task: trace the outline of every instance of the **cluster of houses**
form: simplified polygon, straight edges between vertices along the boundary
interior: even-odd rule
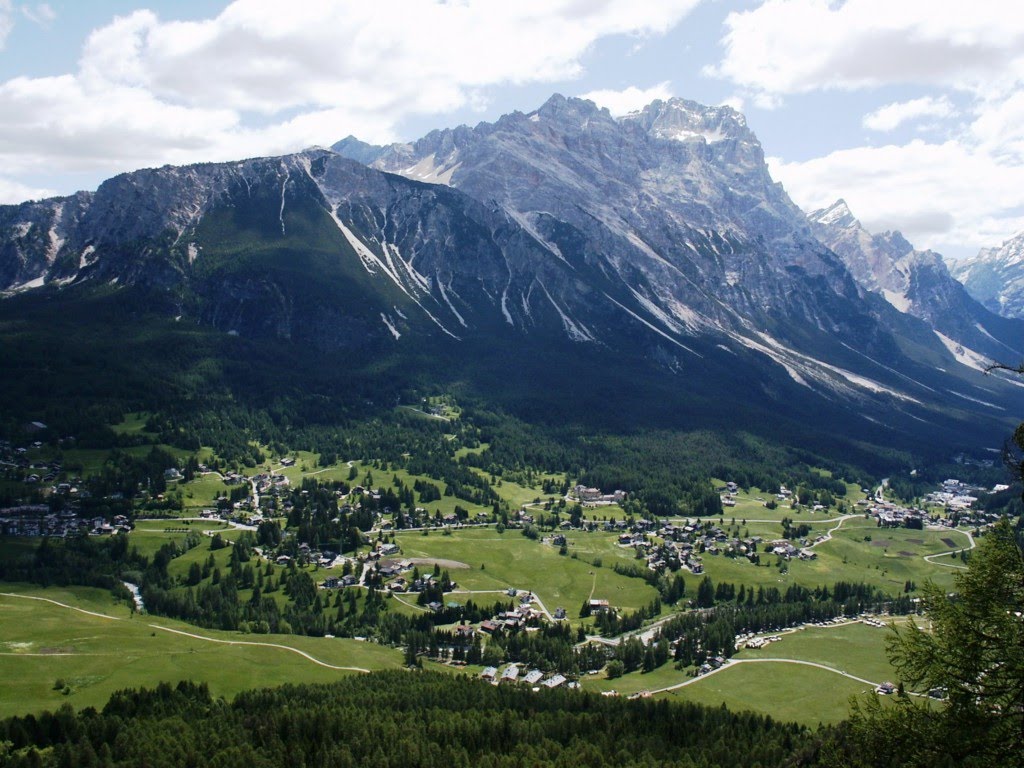
[[[545,679],[545,673],[535,668],[523,674],[519,665],[513,663],[508,665],[501,671],[495,667],[487,667],[481,673],[480,678],[495,685],[506,683],[522,683],[537,690],[541,688],[554,689],[564,685],[568,688],[576,689],[580,687],[579,683],[575,681],[570,681],[564,675],[557,673],[550,674]]]
[[[1000,492],[1009,489],[1007,485],[996,485],[990,490],[970,485],[953,478],[942,481],[939,489],[926,495],[923,500],[925,507],[942,507],[945,514],[931,512],[921,507],[908,507],[879,498],[859,500],[856,505],[864,508],[885,527],[922,527],[925,522],[952,527],[959,525],[983,525],[991,522],[999,516],[974,509],[974,505],[983,494]]]
[[[576,485],[567,496],[568,501],[580,503],[583,507],[592,507],[607,506],[620,503],[626,499],[626,492],[621,490],[617,490],[610,494],[604,494],[600,489],[581,485]]]
[[[547,618],[542,612],[533,606],[534,595],[528,591],[520,591],[510,587],[507,593],[510,597],[518,598],[519,602],[513,609],[499,613],[480,623],[479,628],[480,632],[491,635],[507,632],[515,632],[530,626],[535,626]],[[559,608],[554,615],[555,620],[565,619],[565,608]],[[466,627],[458,628],[464,633],[472,628]]]
[[[283,474],[261,473],[256,475],[252,479],[257,493],[262,494],[268,493],[273,490],[283,492],[288,490],[290,483],[287,477]]]
[[[703,573],[702,555],[706,554],[733,557],[744,557],[753,562],[758,560],[760,552],[790,559],[814,560],[817,556],[811,547],[824,537],[819,536],[813,541],[806,538],[794,542],[786,539],[779,539],[766,542],[761,536],[751,536],[743,538],[731,537],[719,527],[711,524],[699,525],[690,524],[678,525],[667,523],[652,531],[643,530],[646,521],[640,521],[629,532],[620,534],[618,538],[618,546],[635,548],[644,553],[648,569],[657,572],[682,568],[696,574]],[[657,536],[662,541],[657,541],[650,534]]]
[[[29,446],[14,447],[9,441],[0,441],[0,465],[8,476],[19,479],[27,485],[35,485],[54,482],[64,469],[59,461],[30,461],[29,456],[30,447],[40,447],[42,443],[36,442]],[[76,483],[81,482],[76,478]]]
[[[971,509],[973,505],[978,499],[978,494],[984,491],[979,488],[975,488],[955,479],[947,479],[941,485],[940,489],[927,495],[926,501],[932,504],[940,505],[951,511],[957,511],[962,513]],[[996,486],[995,493],[999,490],[1006,490],[1009,486]]]
[[[10,507],[0,509],[0,535],[19,537],[36,537],[45,536],[60,537],[77,536],[84,533],[92,535],[110,535],[118,533],[128,533],[131,529],[131,524],[128,518],[122,515],[116,515],[111,523],[103,517],[83,518],[75,509],[67,508],[57,512],[51,511],[48,505],[33,504]]]
[[[914,507],[906,507],[891,501],[876,497],[875,499],[863,499],[856,502],[857,507],[865,508],[870,515],[878,520],[883,527],[923,527],[923,521],[928,518],[928,513],[924,510]]]

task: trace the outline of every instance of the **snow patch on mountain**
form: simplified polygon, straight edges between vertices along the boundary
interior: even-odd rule
[[[972,397],[951,389],[947,390],[947,391],[956,396],[968,401],[982,405],[997,410],[1004,411],[1007,409],[987,401]]]
[[[379,314],[383,322],[394,338],[396,340],[400,339],[401,333],[397,329],[394,322],[390,317],[383,313]]]
[[[79,270],[85,269],[93,263],[95,262],[94,254],[96,249],[94,245],[90,244],[81,251],[79,258]]]
[[[904,294],[888,289],[882,289],[881,293],[886,300],[894,307],[901,312],[910,314],[913,304]]]
[[[574,341],[581,342],[594,342],[595,338],[588,328],[581,323],[573,320],[558,304],[551,295],[547,288],[541,282],[540,287],[560,317],[568,337]],[[502,307],[506,313],[506,317],[510,318],[505,309],[504,300],[504,296]]]
[[[708,144],[716,143],[728,137],[720,130],[707,130],[701,131],[685,129],[680,129],[667,137],[679,141],[688,141],[694,139],[699,139]]]
[[[961,364],[980,371],[984,371],[992,364],[992,360],[973,350],[965,347],[956,341],[936,330],[935,334],[946,348],[954,357]]]
[[[414,180],[450,186],[452,175],[457,171],[461,163],[456,160],[457,152],[447,158],[443,165],[437,162],[435,153],[431,153],[414,164],[402,170],[400,174]]]

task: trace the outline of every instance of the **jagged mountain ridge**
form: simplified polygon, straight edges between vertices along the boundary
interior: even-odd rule
[[[970,294],[992,312],[1006,317],[1024,319],[1024,232],[1020,232],[997,248],[982,248],[976,256],[967,259],[950,261],[949,270],[965,287]]]
[[[59,286],[92,282],[155,285],[170,289],[187,289],[203,296],[235,296],[235,303],[256,306],[269,317],[265,327],[238,307],[205,308],[199,314],[224,330],[270,332],[290,338],[293,334],[288,316],[297,296],[284,297],[273,286],[256,284],[248,275],[238,284],[203,257],[208,250],[231,250],[235,243],[219,243],[213,220],[231,213],[254,220],[235,227],[260,238],[265,248],[292,248],[289,218],[294,214],[317,219],[308,227],[329,229],[339,256],[347,257],[347,275],[365,288],[364,299],[381,293],[377,327],[363,329],[372,336],[401,336],[403,331],[430,328],[455,339],[475,322],[478,330],[492,326],[499,292],[511,284],[542,279],[557,298],[565,265],[553,259],[513,221],[457,192],[380,173],[321,149],[291,156],[135,172],[106,181],[95,193],[0,208],[0,231],[11,233],[2,245],[4,287],[13,292],[46,284]],[[505,310],[524,324],[545,326],[555,312],[532,296]],[[305,275],[315,283],[317,274]]]
[[[1024,323],[1005,319],[991,312],[974,299],[950,273],[942,256],[932,251],[917,251],[897,230],[872,235],[855,217],[841,198],[831,206],[809,213],[809,219],[818,238],[842,258],[862,287],[881,295],[898,310],[925,321],[955,357],[966,365],[984,368],[989,362],[1014,360],[1024,357]]]
[[[858,285],[841,260],[815,237],[806,219],[767,172],[761,147],[738,113],[677,100],[656,103],[620,121],[589,103],[555,96],[534,113],[509,115],[492,124],[434,132],[415,144],[378,149],[349,138],[331,151],[318,149],[283,157],[142,171],[115,177],[90,194],[0,208],[0,286],[13,294],[34,288],[144,286],[162,292],[162,311],[227,332],[312,345],[327,352],[358,348],[366,351],[455,349],[451,359],[511,351],[510,358],[557,359],[570,367],[581,351],[607,363],[613,393],[630,384],[625,361],[661,378],[681,413],[718,397],[721,409],[769,409],[822,422],[856,420],[882,430],[907,430],[919,422],[953,434],[968,422],[976,436],[1003,418],[1012,387],[962,368],[922,321],[906,316]],[[371,168],[338,154],[358,154]]]
[[[907,380],[893,373],[908,347],[924,348],[931,364],[956,368],[949,357],[971,366],[931,332],[929,322],[905,315],[860,286],[840,259],[817,239],[805,216],[768,174],[761,146],[741,115],[728,107],[706,107],[684,100],[657,101],[619,120],[587,101],[555,96],[534,113],[506,115],[492,124],[435,131],[416,142],[375,148],[350,137],[333,148],[381,169],[459,189],[501,207],[551,246],[552,253],[582,249],[593,265],[632,295],[625,305],[662,333],[719,335],[773,358],[797,381],[836,387],[836,367],[841,382],[900,390]],[[559,239],[559,228],[567,223],[583,241],[565,246]],[[870,383],[848,375],[847,368],[870,373]]]

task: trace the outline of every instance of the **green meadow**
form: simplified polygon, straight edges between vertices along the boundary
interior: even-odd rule
[[[896,680],[896,674],[886,657],[885,644],[891,633],[889,629],[855,623],[826,627],[813,627],[781,634],[782,639],[761,649],[744,649],[734,656],[735,660],[776,659],[759,663],[741,663],[699,678],[692,678],[684,671],[676,670],[671,662],[649,673],[632,673],[610,681],[603,675],[587,676],[581,681],[584,689],[594,691],[615,691],[622,695],[681,686],[655,695],[687,700],[714,706],[725,705],[732,710],[750,710],[782,720],[791,720],[809,725],[838,722],[849,715],[849,698],[871,690],[868,685],[825,669],[789,662],[804,661],[815,663],[876,683]]]
[[[576,617],[583,602],[591,598],[608,600],[613,605],[627,611],[634,611],[649,604],[657,595],[656,590],[644,581],[615,573],[606,561],[602,567],[594,567],[583,559],[558,554],[558,548],[529,539],[513,528],[499,534],[494,528],[459,529],[448,536],[436,531],[425,537],[419,532],[398,533],[395,538],[404,557],[449,560],[464,564],[466,568],[450,569],[451,578],[458,582],[460,589],[476,591],[500,591],[512,587],[534,591],[552,613],[559,606],[566,608],[569,618]]]
[[[350,639],[247,635],[202,629],[171,619],[132,614],[125,604],[115,604],[108,593],[90,588],[43,588],[5,583],[0,593],[0,679],[4,680],[0,706],[0,717],[57,708],[67,702],[77,707],[101,707],[115,690],[186,680],[207,682],[215,696],[229,696],[246,689],[292,683],[329,681],[354,672],[333,667],[380,669],[401,667],[402,655],[394,649]],[[64,603],[82,610],[58,606],[33,597]],[[91,615],[81,611],[93,611],[104,616]],[[185,636],[183,631],[206,639]]]

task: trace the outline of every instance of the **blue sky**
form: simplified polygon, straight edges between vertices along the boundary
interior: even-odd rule
[[[0,2],[0,203],[93,188],[106,177],[135,168],[282,153],[333,142],[350,134],[378,143],[416,138],[433,128],[491,120],[510,110],[532,111],[553,92],[589,97],[618,114],[660,97],[679,96],[710,104],[727,103],[742,111],[764,146],[773,175],[807,211],[842,197],[871,230],[901,229],[913,243],[953,256],[966,256],[1024,230],[1024,21],[1015,0],[674,0],[447,0],[294,0],[290,4],[268,0],[102,0],[37,2]]]

